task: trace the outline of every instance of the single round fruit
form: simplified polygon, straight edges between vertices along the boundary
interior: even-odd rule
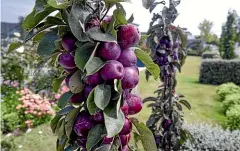
[[[106,136],[103,138],[103,144],[109,144],[113,141],[113,137],[109,138]]]
[[[73,56],[69,53],[63,53],[59,56],[58,61],[59,63],[63,68],[68,69],[73,69],[77,66],[76,65],[74,61],[74,56]]]
[[[122,50],[124,50],[135,45],[140,40],[141,34],[139,30],[135,25],[131,24],[127,24],[127,25],[120,26],[118,29],[117,37],[118,41],[119,44]]]
[[[70,51],[72,51],[76,49],[76,45],[75,44],[77,40],[71,33],[69,33],[65,34],[62,38],[62,46],[65,50]]]
[[[94,123],[91,119],[90,115],[88,113],[84,112],[80,112],[78,115],[76,120],[75,121],[73,129],[75,133],[79,136],[82,136],[87,137],[89,131],[93,128],[94,124]]]
[[[132,124],[128,118],[126,116],[125,118],[124,125],[122,129],[119,134],[120,135],[126,135],[130,133],[132,129]]]
[[[77,145],[82,148],[86,148],[87,138],[83,137],[78,137],[76,141]]]
[[[125,116],[129,115],[128,114],[128,112],[129,108],[127,103],[124,99],[124,103],[121,107],[121,109]]]
[[[109,60],[101,70],[100,72],[101,76],[105,81],[117,79],[122,79],[124,75],[124,69],[123,65],[119,62],[114,60],[110,60],[110,62]]]
[[[104,120],[103,113],[102,112],[98,112],[94,115],[93,116],[93,120],[98,123],[102,123]]]
[[[141,111],[142,107],[142,99],[138,96],[134,94],[130,94],[124,99],[126,99],[125,101],[127,102],[128,106],[128,113],[129,115],[133,115],[139,113]]]
[[[85,98],[89,98],[88,97],[90,93],[93,89],[93,86],[89,85],[86,85],[84,88],[84,94]]]
[[[121,49],[119,45],[113,42],[104,42],[102,43],[101,43],[99,51],[99,56],[104,60],[117,60],[119,57],[121,53]]]
[[[85,96],[83,90],[82,92],[74,94],[73,94],[69,100],[69,102],[75,104],[79,104],[85,101]]]
[[[121,145],[124,146],[128,144],[130,140],[131,136],[130,132],[129,134],[125,135],[119,135],[121,141]]]
[[[85,82],[87,84],[95,86],[103,82],[103,81],[99,72],[97,72],[93,74],[86,77]]]
[[[125,71],[123,79],[121,81],[123,90],[124,89],[131,89],[137,86],[137,85],[139,81],[138,73],[135,68],[131,67],[125,67],[124,70]]]
[[[137,58],[135,54],[132,50],[133,49],[129,48],[127,49],[122,51],[122,52],[119,58],[118,59],[119,62],[123,64],[124,67],[130,67],[136,65],[137,61]]]

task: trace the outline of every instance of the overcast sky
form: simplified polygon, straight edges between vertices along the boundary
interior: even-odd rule
[[[174,24],[182,27],[186,27],[191,32],[195,35],[199,34],[198,26],[200,22],[206,18],[207,19],[213,21],[214,25],[213,32],[220,36],[221,32],[221,26],[226,20],[227,13],[229,9],[235,9],[240,16],[240,0],[226,0],[228,1],[222,0],[182,0],[181,4],[177,8],[179,12],[179,15]],[[8,22],[18,22],[18,16],[24,16],[29,13],[30,13],[34,4],[34,0],[2,0],[1,4],[1,20]],[[134,22],[140,25],[140,31],[147,31],[152,15],[145,9],[142,6],[141,0],[132,0],[132,4],[124,4],[125,8],[127,11],[127,18],[133,13],[135,18]],[[161,9],[162,8],[157,6],[156,11]]]

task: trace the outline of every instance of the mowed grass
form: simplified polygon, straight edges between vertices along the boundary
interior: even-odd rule
[[[198,83],[199,69],[201,62],[201,57],[191,57],[190,55],[187,59],[185,64],[182,69],[182,73],[179,73],[177,76],[178,83],[177,88],[177,92],[182,94],[186,97],[184,98],[189,101],[192,107],[192,111],[188,111],[187,108],[184,108],[185,114],[185,120],[192,123],[195,122],[205,122],[209,123],[222,124],[225,119],[224,115],[221,109],[221,102],[216,101],[216,97],[215,90],[216,86],[200,84]],[[22,145],[22,148],[16,149],[19,151],[37,151],[41,150],[46,151],[53,151],[57,149],[55,149],[56,137],[52,133],[49,124],[45,124],[38,127],[34,129],[29,133],[19,137],[14,140],[17,145]],[[151,77],[148,83],[145,79],[145,73],[143,70],[140,74],[140,83],[138,87],[141,97],[144,98],[150,96],[154,96],[153,92],[155,91],[160,84],[160,82],[153,79],[153,77]],[[141,121],[145,123],[151,113],[151,109],[147,108],[145,104],[143,109],[140,113],[136,115]],[[39,134],[39,130],[43,132],[42,134]]]

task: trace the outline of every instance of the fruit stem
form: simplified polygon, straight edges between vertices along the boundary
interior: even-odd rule
[[[110,6],[108,6],[107,10],[103,17],[101,18],[100,22],[103,20],[109,11],[110,10]]]

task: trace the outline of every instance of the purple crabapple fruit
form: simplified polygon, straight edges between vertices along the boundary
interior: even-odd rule
[[[137,61],[137,58],[134,52],[131,48],[126,48],[128,49],[123,50],[119,58],[118,59],[119,62],[123,64],[124,67],[130,67],[136,65]]]
[[[93,89],[93,86],[89,85],[85,85],[84,90],[84,94],[85,98],[89,98],[88,97],[90,93]]]
[[[131,24],[128,24],[126,25],[121,26],[118,28],[117,37],[118,35],[117,39],[118,37],[118,42],[122,50],[124,50],[128,48],[133,46],[140,40],[141,34],[139,30],[135,25]]]
[[[111,42],[104,42],[100,44],[100,47],[98,53],[99,51],[99,57],[103,59],[104,60],[117,60],[119,57],[121,53],[121,49],[119,45],[117,43]]]
[[[58,61],[60,65],[61,66],[66,69],[73,69],[77,66],[76,65],[74,61],[74,56],[69,53],[63,53],[59,56]]]
[[[142,107],[142,101],[141,97],[138,96],[134,94],[129,94],[125,99],[126,103],[127,101],[128,107],[128,113],[129,115],[133,115],[139,113],[141,111]]]
[[[69,100],[69,102],[75,104],[79,104],[85,101],[86,100],[85,97],[83,90],[82,92],[74,94],[73,94]]]
[[[128,118],[126,116],[125,118],[124,125],[122,129],[119,134],[120,135],[126,135],[130,133],[132,129],[132,124]]]
[[[83,137],[78,137],[76,141],[77,145],[82,148],[86,148],[87,138]]]
[[[93,116],[93,120],[98,123],[102,123],[104,120],[103,113],[102,112],[98,112],[94,115]]]
[[[124,146],[128,144],[130,140],[131,136],[131,133],[130,133],[126,135],[119,135],[121,141],[121,145]]]
[[[137,73],[136,68],[130,67],[125,67],[124,70],[125,71],[123,79],[121,80],[122,84],[122,88],[125,89],[131,89],[137,86],[137,85],[139,81],[138,72]]]
[[[113,137],[109,138],[106,136],[103,138],[103,144],[109,144],[113,141]]]
[[[123,65],[119,62],[115,60],[111,60],[109,61],[108,61],[105,65],[100,71],[101,76],[105,81],[117,79],[122,79],[124,75],[124,69]]]
[[[65,50],[70,51],[72,51],[76,49],[76,45],[75,44],[77,40],[73,35],[72,33],[69,33],[65,34],[62,38],[62,46]]]
[[[96,86],[97,85],[103,82],[103,81],[99,72],[97,72],[93,74],[86,77],[85,82],[87,84]]]
[[[124,99],[124,103],[121,107],[121,109],[125,116],[128,115],[128,110],[129,108],[127,103]]]
[[[89,131],[93,128],[94,124],[94,123],[91,119],[90,115],[88,113],[84,112],[80,112],[77,117],[75,121],[73,129],[75,133],[79,136],[82,136],[87,137]]]

